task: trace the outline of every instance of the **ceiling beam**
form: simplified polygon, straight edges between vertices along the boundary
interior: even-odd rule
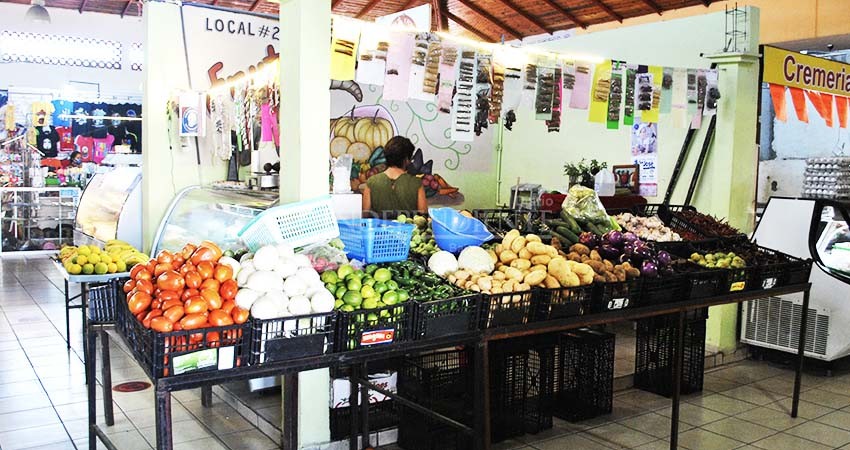
[[[495,0],[502,4],[510,10],[524,18],[531,23],[548,34],[552,34],[555,30],[549,27],[539,19],[533,16],[507,0]]]
[[[595,4],[601,8],[604,12],[614,19],[621,23],[623,22],[623,16],[617,13],[610,7],[601,0],[590,0]]]
[[[705,7],[709,7],[712,1],[713,0],[703,0],[703,3]]]
[[[477,28],[471,25],[459,17],[453,14],[452,14],[448,9],[445,13],[446,17],[471,33],[475,35],[479,38],[486,42],[493,42],[492,38],[481,31]]]
[[[558,4],[553,0],[541,0],[548,5],[553,9],[565,17],[574,24],[584,29],[587,29],[588,25],[584,22],[579,19],[572,13],[566,8]]]
[[[220,0],[213,0],[212,5],[214,6],[218,5],[218,4]]]
[[[255,10],[259,5],[262,0],[254,0],[254,1],[251,6],[250,5],[249,11],[255,11]]]
[[[432,0],[432,6],[435,12],[437,20],[437,30],[442,31],[448,31],[448,26],[447,19],[445,13],[448,9],[447,4],[447,0]]]
[[[81,15],[84,11],[88,0],[82,0],[81,4],[78,10]]]
[[[416,0],[409,0],[406,2],[400,7],[398,12],[404,11],[405,10],[409,8],[415,3],[418,1]]]
[[[357,19],[361,18],[366,15],[379,3],[380,3],[380,0],[372,0],[367,4],[360,10],[356,16]]]
[[[659,15],[662,15],[663,9],[656,3],[652,0],[642,0],[640,1],[649,7],[654,10],[653,11]]]
[[[332,10],[336,8],[342,1],[343,0],[333,0],[331,5],[332,9]]]
[[[468,0],[458,0],[458,2],[495,25],[499,28],[506,34],[515,39],[522,39],[522,34],[478,6],[472,3]]]

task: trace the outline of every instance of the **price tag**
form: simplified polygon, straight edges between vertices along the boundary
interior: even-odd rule
[[[392,343],[394,339],[395,329],[385,329],[381,330],[367,331],[362,333],[360,345],[364,346],[369,346]]]
[[[188,372],[218,366],[218,354],[217,349],[213,348],[198,351],[183,355],[177,356],[173,358],[174,375],[179,375]]]
[[[746,283],[745,281],[741,281],[733,283],[732,283],[730,288],[730,292],[740,291],[744,290]]]
[[[615,298],[608,302],[608,310],[615,310],[627,308],[630,303],[630,300],[627,296],[622,298]]]
[[[767,278],[762,281],[762,288],[765,289],[770,289],[775,287],[777,283],[777,279],[774,277],[769,277],[771,278]]]

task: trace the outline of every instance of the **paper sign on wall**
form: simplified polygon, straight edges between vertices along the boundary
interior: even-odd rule
[[[356,60],[360,33],[360,27],[354,23],[344,20],[335,20],[333,26],[333,35],[331,47],[331,53],[330,76],[332,80],[338,80],[345,81],[354,79],[355,75]]]
[[[644,111],[641,111],[641,121],[649,123],[657,123],[659,119],[659,110],[661,94],[661,83],[663,75],[663,68],[658,66],[650,66],[647,73],[651,76],[649,80],[651,88],[649,95],[648,109]],[[639,92],[638,95],[644,95],[644,92]]]
[[[409,91],[409,80],[411,68],[411,57],[414,45],[414,36],[408,33],[392,33],[390,40],[391,44],[387,52],[386,71],[384,85],[384,98],[388,100],[393,100],[402,101],[407,100]]]
[[[629,126],[634,123],[635,113],[635,85],[637,66],[633,64],[627,64],[625,69],[624,86],[625,93],[624,100],[623,123]]]
[[[360,46],[360,53],[355,76],[356,81],[359,83],[375,85],[383,85],[385,77],[387,52],[389,46],[386,37],[383,33],[378,33],[370,28],[366,28],[361,35]]]
[[[623,93],[623,75],[625,63],[621,61],[612,61],[610,88],[608,99],[607,124],[607,129],[618,129],[619,125],[619,119]]]
[[[663,71],[661,87],[660,113],[665,114],[669,114],[672,109],[672,97],[673,75],[673,68],[665,67]]]
[[[474,135],[474,123],[475,99],[474,94],[476,71],[476,58],[474,50],[462,49],[460,53],[461,54],[458,72],[456,91],[452,108],[452,121],[451,134],[452,140],[466,142],[473,141]]]
[[[575,109],[588,109],[590,99],[589,95],[591,80],[591,65],[577,62],[575,68],[575,82],[570,99],[569,107]]]
[[[648,123],[637,120],[632,126],[631,141],[631,152],[633,164],[639,165],[639,193],[643,196],[657,196],[657,191],[658,176],[657,169],[657,153],[658,149],[657,134],[657,123]]]
[[[687,116],[687,109],[688,105],[687,92],[688,88],[687,79],[688,79],[687,70],[682,68],[674,68],[673,73],[672,98],[672,116],[674,128],[684,128],[688,125]]]
[[[182,137],[196,137],[205,135],[205,96],[197,92],[185,92],[179,95],[179,135]]]
[[[593,76],[593,81],[591,87],[592,92],[591,94],[589,112],[589,121],[596,123],[606,123],[607,119],[608,105],[608,97],[610,92],[611,76],[611,60],[607,60],[596,65]]]
[[[457,75],[458,47],[450,44],[444,44],[441,55],[439,70],[438,110],[443,113],[451,113],[452,99],[454,94],[455,80]]]

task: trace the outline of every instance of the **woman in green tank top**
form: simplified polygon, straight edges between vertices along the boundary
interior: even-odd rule
[[[381,213],[385,211],[427,211],[427,203],[424,189],[419,178],[407,173],[406,169],[410,162],[414,151],[414,146],[410,140],[401,136],[395,136],[387,142],[384,148],[384,155],[386,159],[388,168],[383,172],[375,175],[368,179],[363,194],[363,204],[364,216],[369,212]]]

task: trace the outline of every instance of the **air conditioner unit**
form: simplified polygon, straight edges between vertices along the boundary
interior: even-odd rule
[[[790,296],[774,296],[744,303],[741,320],[742,324],[741,341],[751,345],[794,353],[798,352],[799,338],[799,327],[802,310],[802,295],[797,298],[785,298]],[[827,353],[830,322],[830,310],[823,308],[814,308],[810,306],[807,318],[807,332],[805,346],[805,356],[820,359],[827,359]]]

